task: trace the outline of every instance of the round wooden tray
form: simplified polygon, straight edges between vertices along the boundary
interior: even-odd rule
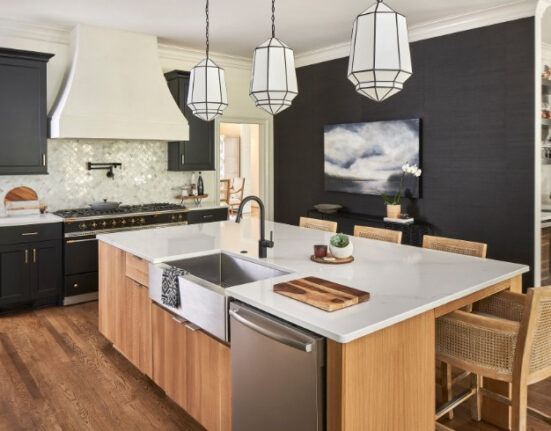
[[[325,260],[322,258],[318,258],[314,255],[311,255],[311,260],[318,263],[325,264],[344,264],[353,262],[355,260],[353,256],[343,259],[339,259],[335,258],[335,260]]]

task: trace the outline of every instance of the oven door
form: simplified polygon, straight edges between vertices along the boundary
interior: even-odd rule
[[[69,238],[65,238],[64,243],[64,274],[69,275],[96,272],[98,271],[98,244],[95,235],[90,235],[92,236]]]

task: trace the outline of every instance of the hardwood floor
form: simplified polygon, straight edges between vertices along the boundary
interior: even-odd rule
[[[155,430],[204,430],[188,414],[174,403],[148,378],[143,375],[112,347],[109,343],[97,330],[97,301],[70,307],[47,309],[0,317],[0,430]]]
[[[70,307],[46,309],[0,317],[0,431],[37,430],[157,430],[204,430],[201,426],[173,402],[148,378],[141,373],[113,348],[97,329],[97,302],[93,302]],[[551,415],[551,378],[531,387],[529,391],[529,404]],[[471,421],[467,405],[456,410],[456,418],[452,421],[442,422],[458,431],[493,431],[498,429],[483,423],[478,424]],[[548,425],[530,417],[527,431],[547,431],[551,429]]]
[[[482,422],[478,423],[472,421],[468,401],[455,410],[455,416],[453,420],[442,419],[440,422],[456,431],[496,431],[501,429]],[[545,413],[551,416],[551,378],[529,387],[528,396],[528,405]],[[551,426],[528,415],[528,422],[527,431],[547,431],[551,430]],[[453,389],[455,396],[463,390],[458,383],[458,387]],[[437,398],[439,398],[440,390],[439,385],[437,388]]]

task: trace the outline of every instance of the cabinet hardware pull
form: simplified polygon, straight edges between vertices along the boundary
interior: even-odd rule
[[[185,163],[185,157],[184,153],[182,153],[181,158],[181,165],[184,165]]]
[[[73,286],[73,288],[78,289],[79,288],[79,284],[78,283],[74,283]]]
[[[46,155],[47,154],[43,153],[42,158],[42,162],[43,166],[46,166]]]
[[[83,242],[87,242],[96,241],[96,238],[92,238],[88,239],[72,240],[68,240],[67,239],[66,244],[80,243]]]
[[[200,329],[200,327],[190,322],[189,322],[185,324],[185,327],[191,331],[194,332]]]
[[[179,324],[182,324],[186,322],[186,320],[185,319],[173,316],[172,319]]]
[[[20,235],[25,236],[31,236],[38,235],[38,232],[25,232],[27,233],[23,233]]]
[[[33,263],[36,263],[37,259],[37,254],[36,249],[33,249]]]
[[[28,263],[29,254],[27,248],[25,251],[25,264],[29,264]]]
[[[205,219],[214,217],[213,216],[212,214],[206,214],[208,215],[203,215],[204,220]]]

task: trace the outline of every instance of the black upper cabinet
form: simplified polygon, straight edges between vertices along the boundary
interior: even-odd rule
[[[0,48],[0,114],[0,174],[47,174],[47,132],[46,81],[46,70],[47,62],[54,55],[34,52]]]
[[[206,122],[194,116],[187,105],[187,99],[190,73],[176,70],[165,74],[169,88],[173,96],[189,124],[189,141],[179,142],[169,142],[168,147],[168,171],[202,171],[215,170],[214,135],[214,121]]]

